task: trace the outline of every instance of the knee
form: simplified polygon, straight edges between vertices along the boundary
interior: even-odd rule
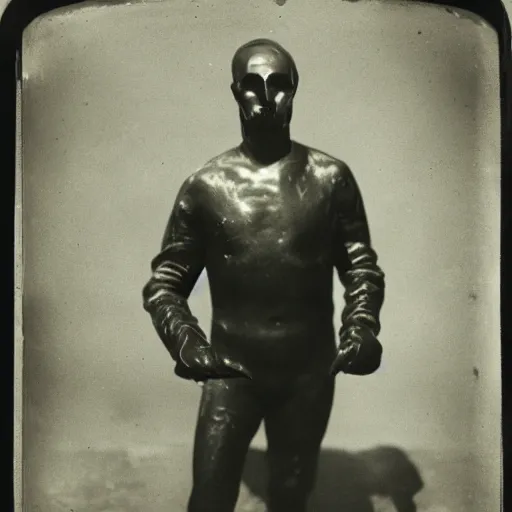
[[[275,487],[276,492],[288,493],[302,490],[305,492],[310,492],[314,485],[316,476],[317,464],[317,452],[308,456],[300,455],[291,456],[285,455],[269,454],[268,460],[269,464],[270,476],[269,486]]]
[[[269,481],[268,489],[269,495],[288,497],[307,495],[313,490],[313,478],[304,478],[304,475],[294,474],[289,474],[287,475],[282,475],[281,479],[274,478]]]

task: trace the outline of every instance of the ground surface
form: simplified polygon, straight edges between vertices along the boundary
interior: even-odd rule
[[[184,512],[190,487],[191,461],[191,447],[181,445],[156,453],[134,454],[123,450],[67,452],[53,453],[51,464],[40,469],[39,484],[27,485],[25,511],[33,512]],[[472,476],[475,463],[470,457],[422,452],[405,453],[398,449],[378,450],[362,453],[327,450],[322,454],[316,494],[311,505],[311,512],[398,512],[388,497],[375,494],[395,494],[401,485],[403,492],[413,494],[418,487],[424,485],[415,498],[419,512],[482,512],[485,498]],[[264,454],[258,450],[250,450],[237,512],[266,512],[261,496],[264,492],[265,482]]]

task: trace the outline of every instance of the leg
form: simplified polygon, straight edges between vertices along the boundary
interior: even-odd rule
[[[246,454],[251,441],[258,429],[262,418],[261,407],[253,392],[252,384],[244,379],[230,379],[228,380],[210,380],[205,383],[201,400],[195,438],[193,465],[193,487],[188,506],[188,512],[233,512],[238,496]]]
[[[269,512],[306,512],[307,503],[314,486],[320,447],[328,424],[334,393],[334,379],[330,377],[316,376],[306,376],[298,379],[292,385],[284,399],[265,419],[265,426],[268,443],[269,478],[268,497]]]

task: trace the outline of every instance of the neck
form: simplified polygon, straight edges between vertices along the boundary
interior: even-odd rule
[[[257,161],[263,164],[269,165],[285,157],[291,151],[292,143],[290,137],[290,131],[289,126],[275,130],[251,130],[242,124],[242,131],[243,139],[242,148],[244,152]]]

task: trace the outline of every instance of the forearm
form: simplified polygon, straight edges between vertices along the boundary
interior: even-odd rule
[[[174,359],[177,359],[181,347],[180,334],[184,327],[188,326],[201,333],[197,320],[192,314],[188,305],[188,297],[190,292],[184,284],[188,269],[180,264],[170,261],[163,261],[155,267],[151,277],[143,289],[143,307],[150,315],[154,326],[160,338]]]
[[[377,263],[377,255],[370,245],[360,242],[345,244],[349,261],[349,268],[340,275],[340,279],[345,289],[345,306],[342,313],[342,327],[359,326],[369,328],[376,337],[380,331],[380,312],[384,301],[385,291],[385,275]]]
[[[144,309],[150,314],[154,326],[160,338],[176,363],[175,374],[182,378],[202,381],[212,378],[251,378],[251,375],[243,365],[228,358],[219,357],[208,342],[205,335],[198,325],[197,319],[192,315],[187,301],[201,267],[197,265],[183,265],[171,259],[157,261],[158,257],[154,262],[152,276],[143,289],[143,301]]]

